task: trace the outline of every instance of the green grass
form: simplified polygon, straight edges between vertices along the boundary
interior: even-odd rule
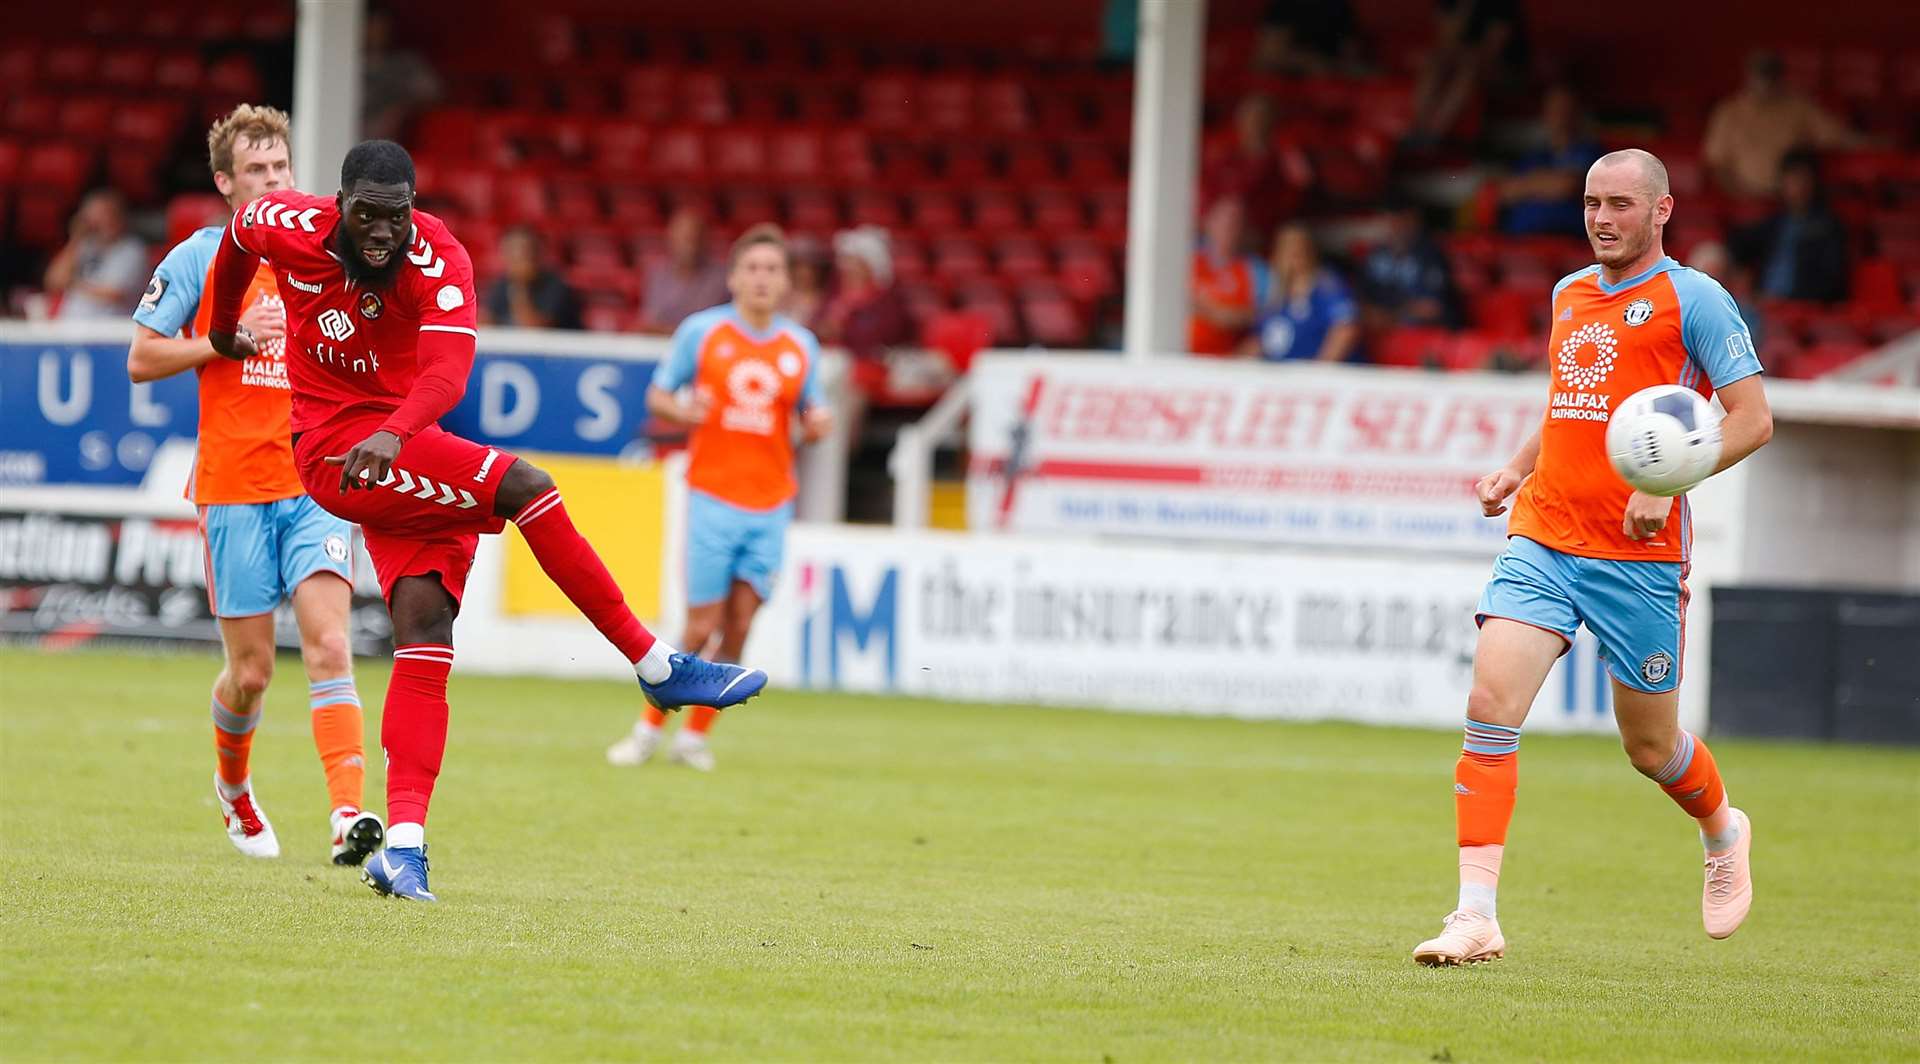
[[[1407,958],[1452,903],[1452,734],[1336,725],[1261,724],[776,692],[722,721],[712,777],[661,764],[616,771],[600,757],[638,702],[629,686],[455,677],[451,744],[431,823],[437,908],[382,901],[326,860],[323,792],[296,662],[285,661],[255,746],[256,779],[286,853],[278,862],[245,861],[221,837],[210,795],[209,658],[0,651],[0,1058],[228,1059],[828,1058],[1136,1060],[1885,1060],[1916,1057],[1919,753],[1907,750],[1717,741],[1715,754],[1756,825],[1757,908],[1737,937],[1715,944],[1700,931],[1698,845],[1685,818],[1603,738],[1529,737],[1501,907],[1509,958],[1470,970],[1423,971]],[[362,697],[377,706],[386,671],[362,667]]]

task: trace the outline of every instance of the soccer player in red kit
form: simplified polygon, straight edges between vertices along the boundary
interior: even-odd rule
[[[215,260],[208,341],[225,358],[252,358],[257,344],[238,323],[242,295],[262,260],[274,271],[294,326],[287,352],[295,465],[309,496],[331,513],[361,525],[392,620],[396,658],[383,712],[382,743],[387,758],[388,830],[385,849],[368,861],[362,878],[381,894],[431,902],[423,830],[444,751],[448,720],[447,679],[453,659],[452,628],[480,534],[497,534],[512,520],[548,576],[634,666],[647,701],[664,709],[693,704],[724,708],[744,701],[765,687],[765,673],[676,652],[642,626],[596,553],[574,527],[550,476],[516,456],[446,433],[436,422],[460,401],[471,369],[477,336],[472,269],[466,251],[438,218],[413,210],[416,171],[400,145],[379,140],[360,143],[343,160],[339,194],[331,198],[280,190],[257,199],[230,221]]]

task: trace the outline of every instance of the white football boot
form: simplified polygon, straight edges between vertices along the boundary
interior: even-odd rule
[[[710,745],[704,736],[683,731],[677,734],[668,751],[668,760],[704,772],[714,771],[716,761]]]
[[[651,759],[659,745],[661,737],[659,729],[647,727],[644,723],[636,723],[629,733],[608,747],[606,753],[607,761],[614,766],[637,766]]]
[[[243,783],[241,793],[230,801],[221,793],[219,781],[216,777],[216,793],[228,838],[241,853],[255,858],[277,858],[280,854],[277,838],[271,825],[256,803],[251,787],[250,779]]]

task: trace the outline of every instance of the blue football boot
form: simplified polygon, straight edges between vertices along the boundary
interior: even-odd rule
[[[437,897],[428,890],[428,865],[426,847],[402,848],[388,847],[374,854],[367,859],[362,872],[362,881],[380,894],[405,900],[437,902]]]
[[[723,709],[743,702],[757,694],[764,688],[768,678],[763,671],[732,664],[710,662],[690,654],[677,652],[668,657],[672,673],[663,683],[650,684],[641,678],[640,685],[648,702],[656,708],[665,711],[691,705]]]

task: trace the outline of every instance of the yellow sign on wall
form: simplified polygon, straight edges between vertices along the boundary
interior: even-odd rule
[[[599,554],[624,593],[630,609],[639,617],[660,617],[666,525],[667,478],[660,464],[627,465],[610,458],[542,455],[535,462],[555,480],[573,523]],[[545,574],[516,529],[507,534],[502,610],[509,617],[576,617],[579,613]]]

